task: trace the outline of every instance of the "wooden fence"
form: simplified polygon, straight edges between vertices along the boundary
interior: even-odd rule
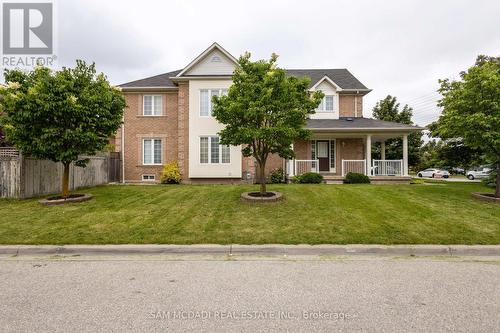
[[[62,164],[46,160],[39,160],[22,156],[21,154],[5,153],[5,148],[0,148],[0,197],[13,198],[28,198],[41,195],[57,193],[61,191],[63,168]],[[116,179],[119,168],[119,163],[114,162],[110,162],[110,153],[104,153],[93,156],[82,156],[82,158],[88,158],[89,162],[85,168],[77,167],[71,164],[70,171],[70,181],[69,185],[71,190],[83,187],[105,184],[110,181],[110,173]]]

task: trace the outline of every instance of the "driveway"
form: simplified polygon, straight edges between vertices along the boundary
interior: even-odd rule
[[[442,258],[437,259],[385,258],[326,258],[318,260],[248,257],[238,259],[221,257],[205,260],[189,258],[165,258],[161,256],[127,257],[46,259],[24,258],[0,260],[0,326],[3,332],[51,331],[59,332],[78,331],[156,331],[160,332],[189,331],[227,332],[322,331],[437,331],[488,332],[497,331],[500,326],[500,258],[495,257],[483,261]]]

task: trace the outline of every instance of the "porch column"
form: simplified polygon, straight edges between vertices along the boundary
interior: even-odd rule
[[[366,137],[366,175],[370,176],[371,174],[371,166],[372,162],[371,157],[371,134],[368,134]]]
[[[385,141],[382,141],[381,144],[381,160],[385,160],[386,149],[385,148]]]
[[[409,135],[405,134],[403,136],[403,174],[404,176],[408,176],[408,136]]]

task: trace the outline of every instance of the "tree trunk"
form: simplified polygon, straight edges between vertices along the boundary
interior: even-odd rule
[[[497,164],[497,168],[496,183],[495,197],[500,198],[500,159]]]
[[[69,175],[70,163],[65,162],[64,164],[63,162],[64,168],[64,170],[62,184],[62,197],[65,198],[69,197],[70,192],[69,191]]]
[[[260,188],[260,193],[262,197],[267,191],[266,186],[265,167],[265,161],[263,164],[259,163],[259,170]]]

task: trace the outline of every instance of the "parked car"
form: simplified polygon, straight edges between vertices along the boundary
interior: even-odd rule
[[[417,176],[420,177],[439,178],[437,177],[448,178],[449,178],[450,175],[448,171],[435,168],[428,168],[417,173]]]
[[[467,178],[470,180],[478,179],[487,177],[491,171],[491,169],[487,167],[481,167],[474,169],[467,172]]]
[[[453,169],[452,167],[451,174],[464,175],[465,175],[465,170],[462,168],[454,167]]]

